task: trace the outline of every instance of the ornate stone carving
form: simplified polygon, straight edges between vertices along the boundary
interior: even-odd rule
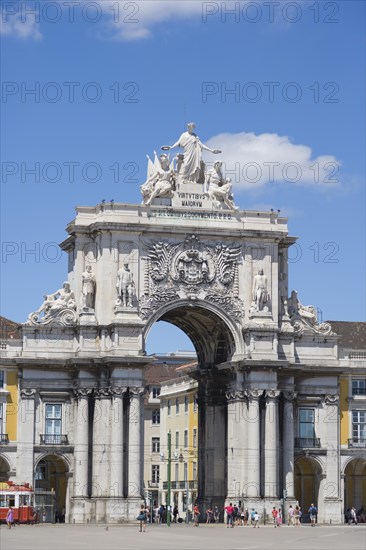
[[[225,205],[232,210],[238,210],[234,203],[232,192],[232,186],[231,179],[223,177],[222,168],[222,161],[216,161],[213,168],[206,174],[205,183],[205,189],[215,208],[221,208]]]
[[[148,245],[147,258],[148,279],[145,283],[145,294],[140,300],[140,310],[143,317],[147,317],[164,302],[179,299],[187,299],[194,302],[199,299],[214,302],[237,320],[242,316],[244,309],[243,304],[234,293],[237,289],[237,265],[241,250],[240,246],[222,244],[218,245],[210,245],[202,242],[194,235],[190,235],[181,243],[171,243],[164,241],[156,242]]]
[[[229,390],[225,392],[225,395],[228,401],[242,401],[247,397],[247,393],[246,390]]]
[[[291,391],[284,391],[283,394],[284,399],[287,401],[291,401],[291,402],[295,400],[297,396],[297,392]]]
[[[77,323],[76,303],[74,294],[70,287],[70,283],[66,281],[63,283],[63,287],[52,294],[48,295],[44,295],[44,301],[39,309],[28,315],[27,324],[34,325],[43,325],[56,324],[64,326],[71,326]]]
[[[87,311],[94,310],[95,298],[96,281],[90,265],[86,265],[85,272],[82,273],[82,289],[81,306],[82,310]]]
[[[248,397],[248,398],[253,399],[258,399],[262,396],[263,392],[263,390],[257,389],[249,389],[245,390]]]
[[[154,162],[148,157],[147,180],[140,188],[143,198],[143,204],[150,205],[153,200],[158,197],[171,197],[175,188],[176,174],[174,171],[174,162],[170,163],[168,155],[162,154],[158,159],[156,152],[154,152]]]
[[[137,398],[139,398],[145,393],[146,389],[147,388],[141,387],[129,387],[129,391],[130,397]]]
[[[267,277],[264,274],[263,269],[259,269],[257,274],[254,276],[253,281],[252,296],[253,304],[251,308],[252,311],[261,312],[261,311],[268,312],[269,308],[268,307],[269,298]]]
[[[326,394],[324,397],[324,400],[326,404],[338,404],[339,400],[339,395]]]
[[[265,395],[266,399],[273,400],[277,399],[280,395],[282,393],[278,390],[271,389],[265,391]]]
[[[113,397],[117,397],[124,396],[127,392],[127,386],[112,386],[110,391]]]
[[[31,398],[35,396],[37,392],[37,390],[33,388],[24,388],[22,389],[21,390],[21,396],[24,398]]]
[[[84,388],[76,386],[74,386],[73,389],[74,394],[77,399],[86,398],[88,398],[93,393],[93,389],[91,388]]]
[[[101,387],[94,390],[94,397],[100,399],[106,398],[110,398],[112,395],[111,387],[107,386],[105,387]]]
[[[310,329],[313,332],[325,335],[333,334],[330,323],[319,323],[317,316],[317,309],[313,306],[303,306],[298,298],[297,291],[293,290],[287,301],[287,307],[291,322],[296,333],[300,336],[306,329]]]

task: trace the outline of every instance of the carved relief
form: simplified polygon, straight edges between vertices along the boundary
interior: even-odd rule
[[[304,306],[298,298],[297,291],[293,290],[287,301],[287,307],[291,322],[297,335],[301,335],[306,329],[310,329],[313,332],[325,335],[333,334],[330,323],[319,323],[317,316],[317,311],[315,307],[311,305],[309,306]]]
[[[243,315],[244,309],[242,301],[237,296],[238,289],[237,280],[238,261],[241,251],[241,246],[230,246],[225,244],[211,245],[202,242],[194,235],[189,235],[184,242],[176,244],[160,241],[148,245],[147,258],[147,265],[148,275],[145,279],[145,294],[140,300],[140,310],[143,317],[147,317],[165,302],[180,299],[187,299],[193,302],[199,299],[210,301],[218,305],[237,320]]]

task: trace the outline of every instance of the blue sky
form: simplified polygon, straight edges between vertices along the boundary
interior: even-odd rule
[[[290,263],[290,288],[296,289],[303,304],[312,304],[321,309],[323,319],[365,320],[365,298],[364,67],[364,2],[333,2],[242,2],[154,1],[148,2],[80,1],[78,6],[61,0],[50,2],[2,2],[2,145],[1,150],[2,164],[2,260],[1,311],[4,316],[21,322],[40,305],[43,294],[57,290],[67,274],[66,257],[58,253],[55,244],[65,239],[65,226],[74,216],[74,205],[94,205],[102,200],[140,203],[139,186],[146,176],[146,156],[162,145],[174,143],[190,120],[197,122],[197,133],[204,142],[221,148],[225,169],[233,172],[235,199],[241,209],[278,209],[289,218],[290,234],[300,237]],[[172,351],[188,347],[188,340],[170,327],[168,340],[158,323],[150,333],[148,352]],[[278,163],[271,176],[268,163]],[[235,15],[228,12],[237,6]]]

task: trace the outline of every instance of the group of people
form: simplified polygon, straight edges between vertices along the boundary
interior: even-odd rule
[[[356,525],[361,522],[361,523],[365,523],[366,519],[365,518],[365,514],[363,506],[356,512],[356,507],[350,507],[346,510],[345,517],[345,522],[349,525],[354,524]]]

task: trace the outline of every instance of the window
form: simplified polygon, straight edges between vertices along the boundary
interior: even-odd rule
[[[188,446],[188,430],[184,430],[184,448],[187,448]]]
[[[188,465],[185,461],[184,466],[184,481],[186,482],[188,479]]]
[[[0,370],[0,388],[3,388],[4,386],[4,371]]]
[[[352,411],[352,433],[353,443],[358,443],[362,444],[365,443],[366,437],[366,410],[359,410],[357,411]]]
[[[46,404],[45,409],[45,443],[54,444],[61,443],[62,413],[62,404]]]
[[[314,440],[315,436],[315,413],[314,409],[303,409],[299,408],[299,438],[305,439]]]
[[[197,481],[197,463],[195,462],[193,462],[193,481]]]
[[[195,394],[194,399],[194,412],[197,412],[198,408],[198,396],[199,395]]]
[[[170,415],[171,415],[171,402],[169,399],[167,402],[167,414]]]
[[[366,396],[366,379],[360,379],[356,380],[352,380],[352,396],[359,395]]]
[[[152,424],[158,425],[159,423],[160,425],[160,410],[158,409],[156,409],[152,411]]]
[[[177,463],[175,463],[175,481],[179,481],[179,464]]]
[[[188,412],[189,400],[188,396],[185,396],[184,403],[184,410],[186,414]]]
[[[154,386],[152,388],[151,395],[153,399],[155,399],[159,398],[160,394],[160,387]]]
[[[160,466],[158,465],[152,465],[151,474],[151,479],[152,483],[159,483],[160,479]]]
[[[179,431],[176,431],[175,436],[175,448],[178,449],[179,447]]]
[[[160,451],[160,437],[153,437],[152,440],[152,452],[155,453],[159,453]]]
[[[4,404],[0,403],[0,436],[3,432],[3,416],[4,418],[3,411],[3,405]]]
[[[197,430],[195,427],[193,430],[193,447],[197,447]]]
[[[176,398],[175,404],[176,414],[179,414],[179,398]]]

